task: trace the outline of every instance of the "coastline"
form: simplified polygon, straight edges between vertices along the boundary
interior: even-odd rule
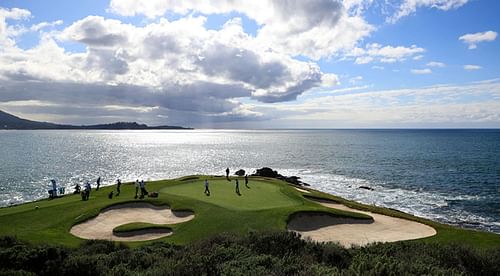
[[[348,202],[348,206],[353,206],[357,209],[368,211],[373,209],[376,210],[382,210],[386,209],[392,212],[388,212],[393,216],[399,217],[397,214],[401,213],[409,216],[418,218],[427,221],[433,222],[452,227],[457,227],[469,230],[490,233],[500,235],[500,233],[486,229],[477,228],[478,223],[472,224],[464,223],[455,223],[440,219],[433,218],[425,214],[412,214],[412,213],[398,208],[376,205],[336,195],[327,191],[319,190],[316,185],[312,186],[305,184],[308,186],[302,186],[290,185],[300,192],[305,193],[306,198],[310,192],[307,190],[312,190],[316,192],[324,195],[333,197],[341,202]],[[0,210],[4,208],[20,206],[45,200],[47,197],[39,197],[39,198],[16,203],[12,203],[8,205],[0,206]],[[148,182],[154,182],[179,179],[185,178],[187,176],[180,176],[170,179],[165,179],[161,178],[155,179],[147,179]],[[103,183],[100,187],[112,187],[116,185],[112,183]],[[73,188],[73,185],[65,185],[66,190],[70,192]],[[123,180],[125,185],[131,185],[133,180]],[[191,177],[198,177],[202,175],[192,175]],[[387,213],[383,211],[380,213],[384,214]],[[70,195],[69,193],[64,196]],[[295,176],[291,177],[295,179]],[[374,211],[377,213],[380,211]]]
[[[182,199],[187,195],[184,187],[197,190],[199,180],[206,177],[215,185],[226,185],[226,189],[231,190],[231,181],[226,184],[224,177],[216,176],[186,176],[181,178],[151,182],[151,188],[160,191],[160,199],[135,200],[122,197],[115,200],[107,200],[106,196],[115,186],[102,187],[88,203],[80,201],[77,195],[68,195],[59,199],[49,200],[45,199],[14,206],[0,208],[0,221],[9,218],[17,218],[10,226],[4,223],[0,230],[0,235],[5,235],[12,231],[20,234],[14,225],[23,224],[23,219],[19,212],[22,211],[23,216],[35,219],[54,208],[62,208],[63,212],[67,212],[68,208],[79,208],[83,211],[73,210],[65,220],[60,220],[65,230],[60,235],[67,241],[62,244],[78,244],[82,242],[69,235],[69,229],[78,224],[98,216],[103,211],[111,205],[143,202],[160,206],[167,204],[174,211],[186,210],[194,213],[195,219],[191,221],[177,225],[168,224],[174,234],[163,235],[161,240],[177,243],[185,243],[197,237],[198,228],[214,227],[210,233],[215,234],[225,231],[245,232],[249,229],[256,229],[283,230],[287,229],[292,217],[298,212],[312,212],[332,216],[351,217],[358,220],[377,216],[376,220],[385,217],[393,217],[395,221],[399,220],[398,225],[409,224],[403,221],[413,221],[419,224],[428,225],[435,229],[435,232],[425,230],[413,238],[382,238],[383,233],[393,232],[397,236],[405,232],[412,232],[401,228],[397,230],[392,230],[383,225],[379,229],[381,237],[372,240],[368,237],[365,242],[353,244],[363,245],[370,241],[389,241],[415,239],[426,242],[464,242],[471,245],[481,247],[500,247],[500,235],[492,233],[465,229],[414,216],[395,210],[363,204],[318,191],[308,187],[300,187],[301,191],[297,190],[295,186],[271,178],[251,177],[252,181],[267,189],[282,186],[283,192],[275,195],[282,197],[271,200],[267,198],[233,197],[232,201],[223,200],[215,206],[205,205],[211,201],[211,197],[201,197],[197,200],[191,199]],[[268,208],[279,208],[281,215],[256,219],[253,214],[242,212],[248,208],[252,209],[261,204],[271,204]],[[216,227],[209,217],[214,215],[206,210],[209,208],[228,208],[223,222],[219,221]],[[339,208],[313,203],[318,200],[328,200],[341,204],[349,209]],[[133,186],[128,183],[121,186],[129,194],[133,193]],[[241,200],[249,200],[248,207],[232,209],[240,204]],[[38,235],[32,236],[29,231],[21,235],[28,239],[38,239]],[[340,221],[336,219],[329,225],[324,226],[339,230],[335,226]],[[187,227],[190,224],[188,235],[179,230]],[[265,195],[273,197],[274,190],[269,190]],[[244,195],[253,192],[258,190],[244,190]],[[371,228],[357,231],[362,234]],[[317,241],[336,241],[329,238]],[[138,231],[142,229],[133,228],[129,231]],[[343,242],[344,246],[349,246],[347,242]],[[285,215],[285,220],[278,219]],[[251,200],[262,200],[256,203]],[[78,218],[70,219],[71,215]],[[140,220],[136,222],[149,222]]]

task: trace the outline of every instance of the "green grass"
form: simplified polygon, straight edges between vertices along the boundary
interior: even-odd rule
[[[306,198],[291,186],[279,180],[252,177],[249,184],[250,189],[245,187],[244,180],[240,178],[240,195],[235,194],[235,180],[230,182],[221,177],[203,176],[189,176],[183,178],[150,182],[146,185],[149,192],[155,191],[159,192],[159,198],[134,199],[135,187],[129,183],[122,185],[120,196],[108,200],[107,194],[116,187],[103,187],[97,192],[93,190],[89,201],[81,201],[80,195],[69,195],[53,200],[48,199],[0,209],[0,235],[11,235],[23,240],[35,243],[44,243],[48,242],[70,246],[79,246],[83,240],[68,233],[72,226],[95,216],[103,209],[111,205],[135,202],[146,202],[156,205],[168,205],[174,210],[189,210],[195,213],[194,219],[183,223],[168,225],[159,225],[154,227],[170,227],[173,231],[173,235],[160,239],[166,242],[181,244],[204,239],[220,233],[244,234],[255,231],[267,231],[284,230],[291,215],[298,212],[326,212],[334,216],[362,219],[370,219],[367,215],[326,208]],[[441,243],[460,242],[479,247],[500,247],[500,235],[489,233],[462,229],[419,218],[393,210],[364,205],[327,194],[311,190],[311,196],[334,200],[355,208],[418,221],[431,225],[439,232],[436,236],[412,242],[437,242]],[[133,231],[154,226],[134,223],[118,227],[117,231]],[[209,179],[211,195],[205,196],[203,182],[205,178]],[[149,242],[132,242],[130,246],[139,246]]]
[[[229,181],[225,179],[218,178],[209,180],[210,196],[205,195],[203,182],[199,180],[195,181],[183,182],[179,184],[166,187],[161,190],[162,193],[166,193],[170,195],[183,196],[192,199],[216,205],[223,208],[234,210],[262,210],[274,208],[295,206],[301,205],[303,200],[300,198],[292,196],[286,194],[287,187],[282,185],[271,184],[267,182],[257,181],[253,181],[249,184],[249,188],[246,188],[242,179],[239,180],[240,184],[240,196],[235,193],[235,181]]]

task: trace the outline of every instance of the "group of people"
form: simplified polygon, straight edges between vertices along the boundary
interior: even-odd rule
[[[204,190],[205,195],[210,196],[210,192],[208,179],[205,179],[204,183],[205,191]],[[240,196],[241,196],[239,185],[239,180],[237,179],[235,179],[235,193]],[[248,175],[246,175],[244,176],[245,186],[246,188],[250,189],[249,184],[248,186],[249,181],[248,179]],[[231,180],[229,177],[229,172],[230,172],[229,168],[226,168],[226,178],[228,181],[232,181]]]
[[[91,190],[91,185],[89,181],[85,181],[87,182],[82,186],[84,186],[82,191],[82,189],[81,186],[77,183],[74,188],[74,194],[80,194],[82,199],[83,200],[85,201],[89,199]],[[99,179],[99,184],[100,182],[100,177]]]
[[[139,182],[138,178],[135,182],[135,197],[133,198],[137,199],[138,197],[138,193],[140,188],[141,193],[139,198],[142,199],[149,194],[145,187],[146,185],[144,181],[145,180],[142,180]]]
[[[74,187],[74,194],[80,194],[83,201],[85,201],[89,199],[92,187],[90,182],[86,181],[82,188],[78,182]],[[142,199],[149,194],[146,188],[146,184],[144,180],[139,181],[138,178],[135,182],[135,199],[139,198]],[[52,189],[48,190],[49,198],[56,198],[60,195],[64,194],[64,187],[58,187],[56,182],[53,178],[51,181]],[[107,195],[110,199],[114,196],[119,196],[121,192],[121,187],[122,183],[119,177],[116,181],[116,195],[113,190]],[[95,191],[98,191],[101,185],[102,180],[99,176],[96,181],[96,186]],[[139,196],[139,190],[142,191]]]
[[[56,181],[53,179],[49,181],[51,181],[52,189],[48,190],[50,200],[51,199],[59,197],[57,196],[62,196],[65,192],[65,187],[61,186],[58,187]]]
[[[81,186],[77,183],[74,188],[74,194],[80,194],[83,201],[85,201],[89,199],[91,191],[91,184],[87,180],[82,190]],[[137,199],[138,198],[143,199],[144,197],[149,195],[149,193],[146,189],[146,183],[142,180],[137,179],[135,182],[135,194],[134,198]],[[121,180],[117,178],[116,183],[116,195],[113,190],[107,195],[110,199],[114,196],[119,196],[121,192]],[[49,190],[49,195],[51,199],[57,197],[58,188],[56,182],[53,178],[51,181],[53,189]],[[205,189],[204,193],[208,196],[210,196],[210,192],[208,179],[205,179],[204,184]],[[235,191],[237,195],[241,195],[239,185],[239,180],[235,178]],[[101,183],[101,177],[98,177],[96,181],[96,187],[95,191],[99,190]],[[246,174],[244,177],[245,187],[249,189],[248,182],[248,177]],[[230,168],[226,168],[226,177],[228,181],[232,181],[229,177]],[[64,187],[59,187],[59,194],[64,194]]]

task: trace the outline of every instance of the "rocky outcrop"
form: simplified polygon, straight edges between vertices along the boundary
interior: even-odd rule
[[[233,174],[239,176],[244,176],[245,174],[245,170],[241,169],[240,169]]]
[[[260,176],[264,177],[277,178],[278,174],[279,175],[277,171],[270,169],[272,168],[266,167],[264,167],[260,169],[257,169],[255,173],[251,176]]]
[[[257,176],[273,178],[279,179],[291,184],[301,186],[310,186],[310,185],[301,181],[300,182],[300,177],[294,176],[284,176],[280,174],[276,171],[268,167],[264,167],[260,169],[257,169],[255,173],[250,176]]]

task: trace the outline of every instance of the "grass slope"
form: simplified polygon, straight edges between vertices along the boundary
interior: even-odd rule
[[[130,184],[122,185],[120,196],[108,200],[107,194],[116,188],[114,186],[104,187],[97,192],[93,190],[89,201],[81,201],[80,195],[68,195],[58,199],[38,201],[0,209],[0,235],[12,235],[29,242],[38,243],[50,242],[70,246],[78,246],[83,240],[68,233],[72,226],[95,216],[103,209],[111,205],[135,202],[146,202],[156,205],[168,205],[174,210],[189,210],[194,212],[196,218],[184,223],[160,226],[171,228],[174,234],[161,240],[177,244],[182,244],[207,238],[220,233],[244,234],[255,231],[266,231],[285,230],[287,222],[291,215],[298,212],[327,212],[334,216],[368,219],[365,215],[326,208],[304,197],[303,194],[284,182],[272,179],[250,177],[249,189],[245,187],[243,179],[239,178],[241,195],[235,194],[235,181],[227,181],[224,177],[204,176],[190,176],[178,179],[149,182],[146,188],[150,191],[159,191],[159,198],[134,199],[135,187]],[[500,235],[458,228],[419,218],[393,210],[364,205],[310,189],[309,196],[333,200],[354,208],[419,221],[433,226],[439,233],[435,236],[410,242],[466,243],[476,247],[500,247]],[[138,223],[118,227],[120,232],[146,229],[154,226]],[[211,195],[207,196],[203,193],[204,189],[203,180],[209,179]],[[129,244],[136,246],[152,242],[135,242]]]

